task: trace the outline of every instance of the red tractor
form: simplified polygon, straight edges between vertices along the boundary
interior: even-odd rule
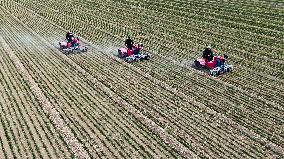
[[[134,44],[132,48],[133,49],[123,48],[125,47],[118,49],[118,57],[123,59],[127,62],[129,63],[137,61],[149,60],[151,56],[151,54],[143,52],[142,53],[143,49],[143,44]]]
[[[227,63],[228,56],[225,53],[224,56],[213,56],[215,55],[213,54],[218,52],[210,47],[207,47],[203,52],[203,57],[194,61],[193,66],[198,69],[204,69],[209,70],[209,74],[213,76],[217,76],[226,72],[230,72],[233,70],[233,66],[228,64]]]
[[[61,50],[65,52],[63,53],[70,53],[75,51],[80,52],[87,52],[88,48],[85,46],[81,46],[81,44],[78,37],[74,37],[71,42],[68,42],[67,40],[60,42],[59,41],[59,45]]]

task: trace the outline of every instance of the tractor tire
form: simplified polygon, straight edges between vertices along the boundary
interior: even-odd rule
[[[217,77],[218,76],[218,72],[214,71],[212,72],[212,76]]]
[[[232,68],[230,67],[228,67],[227,70],[227,72],[232,72]]]
[[[226,54],[223,55],[225,59],[228,59],[228,55]]]
[[[150,56],[148,54],[146,57],[145,55],[145,60],[149,60],[150,58]]]
[[[194,66],[199,69],[201,66],[199,61],[195,60],[194,62]]]
[[[129,58],[125,60],[127,61],[125,62],[131,63],[133,60]]]

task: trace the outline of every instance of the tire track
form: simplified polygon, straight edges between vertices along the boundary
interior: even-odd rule
[[[19,104],[16,102],[11,102],[16,99],[15,98],[14,96],[15,92],[11,83],[11,75],[5,70],[10,70],[5,66],[7,65],[2,65],[2,60],[3,58],[1,56],[1,67],[5,71],[1,72],[1,84],[2,82],[1,93],[2,99],[1,101],[3,106],[2,109],[3,116],[1,116],[3,122],[2,123],[5,128],[5,135],[7,136],[9,143],[9,145],[12,151],[14,156],[20,156],[21,158],[28,157],[32,158],[33,157],[37,157],[38,153],[37,155],[31,145],[33,141],[27,133],[28,130],[27,130],[25,126],[23,126],[24,123],[20,120],[19,115],[19,111],[15,110]],[[1,42],[0,45],[1,47]]]
[[[18,72],[16,68],[13,64],[11,66],[12,61],[9,59],[8,55],[3,52],[3,58],[0,58],[0,60],[6,67],[0,67],[7,71],[7,75],[14,78],[8,79],[13,85],[14,90],[16,89],[17,94],[13,94],[18,103],[18,110],[21,115],[19,118],[25,119],[23,121],[27,125],[29,130],[32,132],[26,135],[30,136],[31,135],[34,140],[41,151],[44,149],[46,150],[50,158],[63,158],[64,154],[66,156],[71,156],[71,152],[68,151],[68,155],[66,153],[58,152],[63,147],[68,147],[62,144],[66,143],[62,140],[59,141],[58,138],[59,134],[54,134],[54,128],[52,124],[48,118],[44,113],[41,107],[34,97],[32,93],[29,88],[23,80],[21,80],[21,76]],[[16,99],[16,96],[20,97],[20,99]],[[37,142],[42,142],[42,144]],[[66,151],[67,148],[63,150]]]
[[[76,139],[74,135],[71,131],[69,127],[68,127],[60,116],[56,109],[54,107],[45,96],[38,86],[37,84],[29,74],[28,72],[18,58],[13,52],[12,50],[4,40],[3,37],[0,37],[0,43],[3,47],[6,52],[9,56],[10,58],[16,66],[18,70],[22,75],[25,80],[29,83],[30,87],[34,94],[40,102],[42,104],[44,111],[45,109],[46,114],[48,114],[51,120],[55,125],[58,130],[61,134],[64,139],[64,140],[68,145],[76,157],[80,158],[90,158],[87,154],[86,150],[84,150],[82,144]]]
[[[69,68],[69,64],[64,62],[64,63],[58,61],[63,61],[58,55],[57,53],[48,52],[47,51],[45,55],[49,57],[42,56],[42,53],[46,50],[51,50],[47,47],[37,47],[44,44],[39,42],[38,43],[34,43],[35,37],[34,39],[30,39],[31,41],[29,45],[31,47],[27,47],[26,50],[17,51],[17,52],[21,57],[27,55],[26,59],[25,57],[21,59],[23,63],[28,64],[24,66],[29,70],[31,75],[33,75],[37,74],[37,72],[46,72],[41,70],[44,68],[48,70],[49,67],[44,66],[47,65],[54,66],[56,70],[60,71],[59,75],[55,73],[48,74],[47,78],[50,79],[54,77],[56,77],[53,82],[60,81],[62,81],[60,80],[68,77],[63,75],[64,74],[74,74],[70,76],[68,76],[69,79],[73,77],[75,78],[73,82],[73,80],[71,80],[70,86],[72,82],[76,85],[81,84],[83,83],[81,82],[86,80],[84,78],[80,78],[81,76],[80,74],[79,78],[77,78],[81,80],[77,80],[76,75],[77,71],[72,68],[72,71],[61,71],[64,70],[64,66],[68,66]],[[77,92],[73,94],[70,94],[72,99],[70,100],[75,99],[77,105],[74,105],[75,108],[81,108],[77,106],[82,104],[76,100],[81,97],[76,96]],[[66,84],[62,83],[62,85],[60,84],[60,88],[54,91],[59,93],[59,96],[65,94],[65,92],[60,93],[63,90],[68,90],[68,87],[61,87],[62,86]],[[28,31],[24,29],[17,29],[17,33],[23,34],[23,32],[27,32],[24,34],[29,34],[29,31]],[[52,58],[51,63],[42,65],[40,61],[50,60]],[[79,90],[83,89],[84,91],[85,86],[81,85],[74,89]],[[15,48],[20,49],[19,47],[23,44],[19,41],[19,46],[16,43]],[[12,30],[4,30],[4,32],[15,32],[15,31],[11,29]],[[93,118],[95,120],[91,121],[87,121],[86,123],[93,123],[97,119]],[[12,34],[3,34],[10,37],[14,36]],[[49,92],[54,93],[53,91],[47,90],[43,90],[46,92],[44,93]],[[68,114],[60,113],[62,115],[73,116],[73,114],[69,115]],[[88,95],[93,95],[94,92],[91,91]],[[29,67],[30,63],[34,63],[36,64]],[[82,116],[89,116],[89,113],[86,114]],[[92,128],[95,127],[90,125],[89,128]],[[9,42],[13,41],[13,37]],[[33,76],[36,80],[37,76]],[[85,94],[85,91],[80,93]],[[102,139],[103,141],[108,140],[106,139]],[[14,23],[12,23],[12,25],[17,25]],[[26,54],[26,52],[31,52],[28,54]],[[52,87],[52,83],[51,86],[49,85],[48,87]],[[64,103],[66,102],[62,101],[60,102]],[[81,122],[77,123],[81,125]],[[74,123],[72,124],[76,125],[78,124]],[[16,41],[17,38],[14,37]],[[36,53],[31,53],[34,51]],[[64,110],[65,112],[65,108],[62,108]],[[8,37],[6,40],[8,41]],[[90,89],[86,89],[88,90],[90,91]],[[66,109],[68,109],[67,105]],[[17,37],[20,38],[20,36]],[[39,41],[38,38],[37,41]],[[88,127],[85,128],[88,129]],[[39,66],[34,66],[37,65]]]
[[[9,147],[10,141],[8,139],[7,134],[5,134],[4,122],[2,118],[0,117],[0,140],[1,144],[0,148],[1,148],[3,152],[1,153],[0,157],[1,159],[1,156],[7,158],[5,157],[10,158],[16,157],[13,154],[13,153],[10,146]],[[1,114],[0,116],[2,116],[6,115],[3,112],[2,107],[2,103],[6,103],[5,102],[3,98],[2,93],[0,93],[0,108]],[[2,88],[2,85],[0,85],[0,92],[4,92],[1,88]],[[2,53],[0,49],[0,54]],[[0,65],[1,67],[1,63]],[[2,156],[3,155],[5,156]]]
[[[97,49],[99,48],[94,47]],[[255,133],[254,135],[256,135]]]
[[[54,59],[47,65],[53,66],[60,71],[59,76],[55,74],[48,74],[48,79],[54,77],[58,77],[52,82],[60,81],[66,77],[62,74],[69,73],[73,73],[73,75],[67,77],[71,78],[69,77],[74,77],[77,79],[75,75],[77,71],[72,68],[72,72],[71,70],[67,72],[61,71],[61,67],[62,68],[67,65],[69,66],[69,64],[64,62],[64,64],[55,62],[53,61],[63,61],[60,56],[56,53],[49,52],[45,55],[49,57],[42,56],[41,52],[42,53],[46,51],[44,50],[50,50],[50,48],[45,46],[46,47],[37,47],[44,44],[39,42],[37,43],[33,43],[36,38],[32,39],[29,39],[32,41],[27,43],[29,43],[29,47],[27,47],[25,51],[19,48],[22,51],[16,52],[21,56],[28,56],[25,58],[21,59],[23,63],[27,64],[27,67],[25,64],[25,67],[29,70],[31,75],[33,75],[37,74],[37,72],[44,72],[46,71],[42,71],[42,68],[48,69],[49,68],[44,66],[48,64],[46,64],[42,65],[40,61],[43,60],[43,61],[51,59]],[[4,32],[8,32],[12,33],[16,31],[17,32],[22,35],[23,34],[24,36],[23,32],[27,32],[24,34],[29,34],[29,31],[23,29],[11,30],[13,29],[9,30],[3,30]],[[72,80],[71,82],[76,84],[74,85],[81,84],[82,79],[81,81],[77,80]],[[68,90],[68,87],[66,88],[59,86],[61,87],[54,92],[58,92],[63,90]],[[16,48],[21,46],[22,44],[23,43],[17,40],[15,47]],[[76,102],[77,98],[76,95],[72,94],[71,95],[71,99],[75,99]],[[14,36],[12,34],[3,34],[10,37]],[[44,89],[45,93],[48,92],[54,93],[53,91],[45,90]],[[82,87],[75,88],[79,90],[84,88],[83,84]],[[79,104],[81,103],[76,103],[78,104],[74,106],[77,110]],[[11,25],[18,25],[20,24],[12,22]],[[36,64],[29,67],[30,63],[34,63]],[[18,37],[14,37],[16,39],[15,40],[21,36],[16,36]],[[69,115],[65,114],[63,115],[72,116],[73,114]],[[13,41],[13,38],[9,41],[9,42]],[[37,76],[33,76],[36,80]],[[31,52],[27,55],[26,52]],[[52,85],[47,86],[52,88]],[[88,121],[87,123],[93,123],[89,121]],[[62,95],[63,95],[63,91],[62,94],[60,93],[58,94]],[[92,94],[92,91],[88,93]],[[33,51],[37,53],[32,53]],[[5,39],[8,41],[8,39],[10,38]],[[30,69],[30,67],[32,68],[34,69]],[[88,114],[85,115],[88,116]],[[85,128],[88,129],[88,127]],[[31,61],[28,60],[30,59]],[[37,65],[39,66],[34,66]],[[77,123],[72,123],[75,124]],[[102,139],[105,140],[107,139]]]
[[[165,131],[165,130],[150,119],[143,115],[140,111],[136,109],[128,103],[118,95],[96,79],[85,70],[82,68],[69,58],[54,48],[54,46],[52,45],[32,30],[16,18],[13,16],[16,20],[33,34],[41,40],[55,52],[56,52],[65,60],[72,66],[81,73],[86,76],[86,77],[90,82],[99,87],[103,88],[105,93],[112,99],[121,106],[125,108],[129,112],[136,118],[139,120],[150,129],[157,134],[158,134],[163,141],[172,147],[178,152],[185,157],[192,158],[197,158],[196,154],[187,148],[176,139]],[[20,61],[16,62],[19,63]],[[45,101],[44,99],[41,100]],[[27,73],[26,70],[25,73]],[[40,93],[42,93],[41,90]]]
[[[110,91],[110,93],[108,92],[109,88],[100,83],[98,85],[102,87],[105,87],[105,92],[109,95],[107,96],[113,97],[114,101],[120,103],[120,105],[125,106],[127,105],[128,110],[131,109],[129,112],[132,112],[136,118],[141,119],[143,119],[142,122],[143,123],[149,127],[150,127],[151,130],[159,134],[164,141],[166,140],[166,143],[179,150],[176,150],[180,152],[180,153],[186,156],[196,156],[181,144],[174,138],[167,133],[160,127],[152,121],[140,113],[137,112],[140,112],[136,110],[132,110],[131,107],[128,103],[124,101],[118,96],[113,92]],[[70,64],[71,62],[71,66],[73,65],[77,70],[83,74],[87,74],[86,71],[81,68],[75,63],[67,57],[64,55],[63,55],[51,45],[47,42],[43,38],[39,36],[30,29],[27,27],[28,30],[34,33],[34,35],[35,35],[45,42],[46,42],[47,46],[48,46],[54,50],[54,52],[56,52],[65,60]],[[90,75],[88,79],[93,83],[97,83],[98,81],[91,76]],[[124,102],[122,105],[121,102]],[[19,22],[19,23],[23,24],[20,22]]]

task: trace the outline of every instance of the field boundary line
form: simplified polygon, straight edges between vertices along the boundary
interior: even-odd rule
[[[41,90],[38,85],[31,76],[25,68],[24,66],[18,58],[10,47],[0,35],[0,43],[3,47],[4,51],[8,54],[9,58],[12,60],[20,74],[21,74],[24,80],[28,82],[33,93],[40,103],[41,104],[44,111],[49,117],[49,118],[53,123],[62,136],[64,140],[70,148],[76,157],[81,158],[90,158],[86,151],[83,147],[81,143],[78,141],[74,135],[71,130],[61,117],[59,113],[55,108],[49,101],[48,99]]]
[[[137,119],[140,121],[151,130],[158,135],[163,141],[185,157],[190,158],[197,158],[197,155],[182,144],[175,138],[171,135],[167,133],[164,129],[157,124],[131,105],[118,95],[109,88],[103,84],[84,69],[68,57],[58,50],[50,43],[30,28],[17,18],[14,15],[10,14],[12,17],[27,29],[34,35],[41,40],[57,54],[59,54],[62,59],[63,59],[78,71],[87,77],[85,77],[85,78],[95,85],[101,87],[106,94],[114,101],[120,106],[124,108],[129,112]]]

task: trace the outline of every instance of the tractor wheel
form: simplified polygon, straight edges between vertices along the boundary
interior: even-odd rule
[[[224,54],[224,58],[227,59],[228,59],[228,55],[226,54]]]
[[[127,61],[125,62],[131,63],[133,60],[129,58],[125,60]]]
[[[230,67],[228,67],[227,70],[227,72],[232,72],[232,68]]]
[[[200,68],[200,62],[196,60],[194,61],[194,65],[196,68]]]
[[[146,57],[145,55],[145,60],[149,60],[150,58],[150,56],[148,54]]]
[[[217,77],[218,76],[218,72],[214,71],[212,72],[212,76]]]

